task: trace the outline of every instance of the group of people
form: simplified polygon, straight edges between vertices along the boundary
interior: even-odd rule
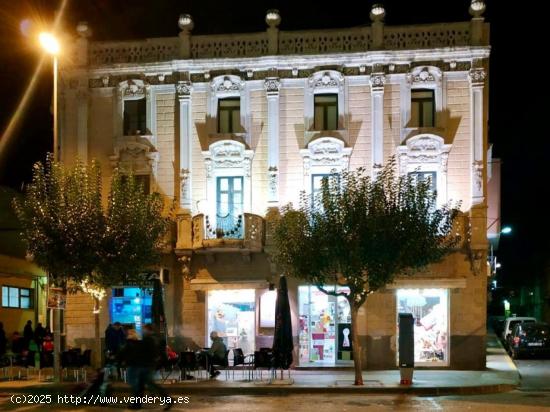
[[[3,323],[0,321],[0,358],[10,351],[16,356],[24,356],[27,352],[32,352],[36,353],[41,352],[49,352],[53,351],[53,336],[49,328],[50,327],[43,327],[40,321],[33,330],[32,321],[28,320],[23,330],[22,334],[17,331],[13,332],[9,341],[6,335]]]

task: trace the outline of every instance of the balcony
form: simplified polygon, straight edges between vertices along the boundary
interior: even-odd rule
[[[265,219],[257,214],[245,213],[234,217],[217,218],[202,214],[193,216],[187,215],[181,215],[178,219],[178,239],[176,247],[177,252],[193,251],[195,253],[212,255],[216,253],[241,253],[245,257],[255,252],[262,252],[265,242]]]

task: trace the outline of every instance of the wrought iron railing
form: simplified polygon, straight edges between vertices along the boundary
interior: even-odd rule
[[[205,215],[205,239],[221,238],[242,239],[244,235],[244,228],[243,215],[241,214],[235,215],[229,214],[222,216],[216,214],[214,220],[211,216]]]

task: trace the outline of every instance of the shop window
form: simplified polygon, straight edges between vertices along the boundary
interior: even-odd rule
[[[448,289],[401,289],[397,291],[397,313],[412,313],[415,322],[414,327],[414,348],[415,364],[422,366],[435,366],[448,365],[449,361],[449,322]]]
[[[314,130],[338,130],[338,94],[315,94],[314,99]]]
[[[230,98],[224,98],[218,100],[218,133],[238,133],[241,131],[240,108],[240,97],[232,97]]]
[[[128,100],[124,100],[123,123],[123,131],[125,136],[140,134],[146,134],[146,101],[145,97],[140,99]]]
[[[407,174],[413,179],[413,182],[422,182],[429,181],[430,183],[430,190],[433,194],[437,189],[437,173],[434,171],[427,172],[423,171],[414,171],[416,172],[411,172]]]
[[[435,101],[434,90],[428,89],[413,89],[411,92],[411,127],[434,127],[435,123]]]
[[[6,286],[2,286],[2,306],[10,308],[33,309],[33,289],[26,288],[22,288]]]
[[[140,334],[143,324],[152,323],[152,288],[142,289],[138,287],[122,287],[113,289],[110,308],[111,312],[111,323],[120,322],[122,325],[136,329]]]
[[[320,291],[316,286],[300,286],[298,290],[299,304],[299,359],[300,365],[332,365],[341,363],[345,364],[353,359],[352,353],[351,314],[349,304],[345,297],[328,295]],[[350,292],[347,287],[337,287],[338,292]],[[334,287],[328,286],[324,288],[333,292]]]
[[[206,341],[206,346],[210,346],[211,342],[209,336],[212,331],[216,331],[223,340],[228,349],[241,348],[245,354],[254,352],[255,346],[255,334],[256,302],[254,289],[238,289],[234,290],[213,290],[208,292],[207,300],[208,314],[208,327]]]

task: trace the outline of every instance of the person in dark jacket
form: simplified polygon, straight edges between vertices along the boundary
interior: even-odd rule
[[[7,340],[3,324],[4,323],[0,322],[0,357],[2,356],[6,353],[7,347]]]
[[[24,328],[23,332],[23,336],[25,343],[26,347],[27,346],[34,336],[34,333],[31,320],[28,320]]]
[[[143,329],[144,336],[142,341],[138,340],[137,332],[133,329],[128,330],[126,343],[121,350],[119,356],[120,361],[126,365],[127,369],[128,383],[130,384],[133,396],[139,398],[143,396],[146,388],[157,393],[165,399],[169,398],[167,392],[161,387],[154,382],[154,373],[159,351],[152,329],[149,325],[145,325]],[[129,409],[141,409],[141,404],[138,398],[135,403],[129,405]],[[172,402],[167,402],[164,409],[167,410],[172,406]]]
[[[203,357],[204,366],[209,370],[211,378],[214,378],[221,373],[215,369],[214,365],[217,364],[219,365],[224,363],[227,349],[224,343],[222,338],[219,336],[217,331],[211,331],[210,337],[212,341],[212,345],[210,349],[206,352],[206,356]]]
[[[46,331],[45,329],[39,321],[34,331],[34,339],[36,343],[39,347],[41,346],[44,339],[45,333],[46,335]]]

